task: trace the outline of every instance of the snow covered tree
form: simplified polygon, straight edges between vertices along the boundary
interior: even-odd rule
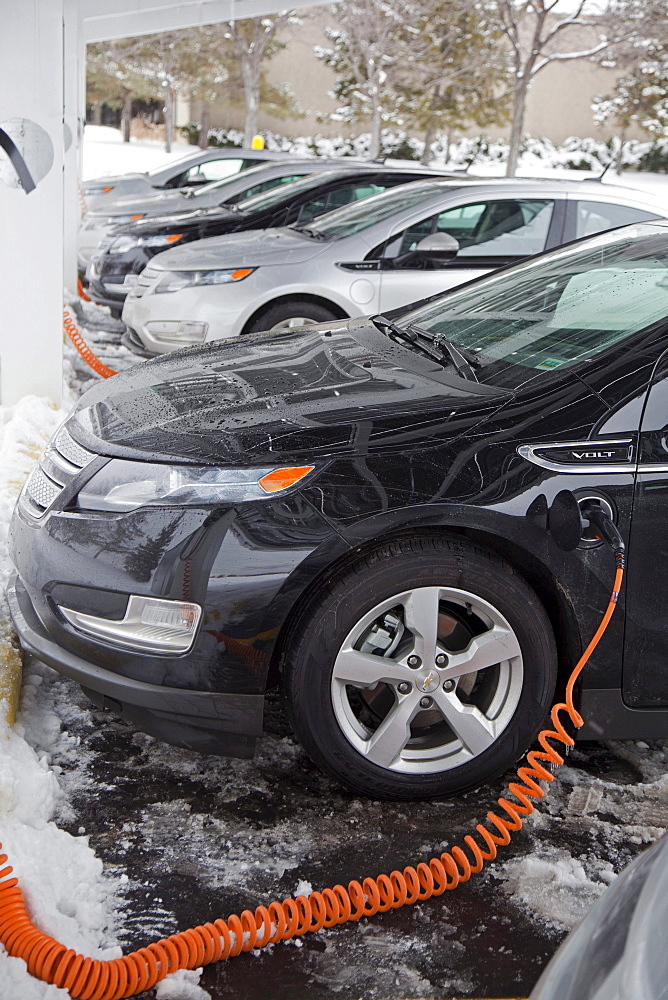
[[[136,57],[144,43],[143,39],[122,39],[103,43],[95,43],[87,46],[86,78],[87,102],[93,105],[96,125],[101,123],[101,110],[103,103],[112,108],[122,108],[121,127],[124,141],[130,142],[130,123],[133,98],[154,99],[158,97],[158,88],[137,70]]]
[[[193,52],[197,42],[198,28],[189,30],[164,32],[89,46],[87,54],[87,74],[88,96],[97,95],[106,103],[123,102],[122,128],[124,141],[129,141],[130,120],[132,97],[164,100],[165,150],[170,153],[173,139],[175,98],[177,90],[187,90],[195,63]]]
[[[502,33],[494,18],[490,16],[490,0],[415,0],[410,6],[410,27],[402,39],[405,50],[398,61],[396,86],[400,96],[401,107],[411,124],[425,131],[424,164],[430,160],[431,144],[437,133],[449,134],[453,129],[462,129],[474,124],[481,127],[501,123],[507,119],[508,97],[508,72],[504,60],[497,59]]]
[[[246,116],[244,132],[244,145],[249,145],[258,128],[258,115],[261,106],[274,115],[281,116],[296,111],[296,103],[288,88],[272,86],[267,83],[264,73],[266,61],[286,46],[277,35],[290,25],[299,24],[299,19],[290,11],[284,11],[276,15],[231,22],[226,26],[225,37],[229,42],[238,62],[246,108]]]
[[[612,94],[596,99],[593,106],[595,120],[600,124],[614,124],[618,133],[616,170],[621,173],[626,135],[630,127],[636,126],[657,140],[668,133],[668,7],[663,0],[615,0],[609,13],[634,27],[617,50],[617,63],[626,69],[626,73],[618,81]]]
[[[599,58],[637,30],[637,26],[618,16],[608,16],[610,4],[606,5],[602,0],[574,0],[570,3],[564,3],[560,0],[493,0],[499,25],[508,44],[512,77],[513,107],[507,175],[513,176],[516,171],[523,131],[527,95],[533,80],[545,67],[554,62]]]
[[[374,159],[380,155],[382,124],[397,121],[398,101],[395,86],[400,55],[405,49],[405,37],[408,29],[409,0],[342,0],[331,12],[337,23],[336,27],[327,27],[324,32],[331,44],[330,48],[316,47],[315,54],[334,70],[338,78],[332,96],[342,103],[331,118],[351,124],[369,123],[371,134],[369,154]]]

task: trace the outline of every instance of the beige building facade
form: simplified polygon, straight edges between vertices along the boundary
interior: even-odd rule
[[[267,63],[267,79],[274,84],[286,84],[292,90],[304,117],[281,119],[260,112],[259,128],[288,136],[354,136],[366,131],[361,123],[353,128],[342,123],[326,120],[326,116],[335,111],[338,103],[329,95],[335,84],[335,74],[314,53],[314,46],[329,46],[324,31],[325,25],[334,23],[334,8],[315,8],[304,12],[302,24],[288,29],[283,36],[286,47]],[[528,97],[524,131],[535,138],[546,138],[558,145],[570,136],[589,137],[605,140],[615,134],[611,124],[601,127],[594,122],[592,103],[597,95],[609,95],[614,88],[619,72],[584,60],[551,63],[535,77]],[[232,109],[219,102],[211,107],[212,126],[244,129],[244,114],[240,108]],[[475,135],[482,131],[492,138],[508,138],[509,126],[489,126],[482,130],[474,127],[465,134]],[[191,121],[199,120],[199,105],[194,101],[190,108]],[[567,44],[585,48],[589,40],[575,37]],[[627,138],[648,139],[640,130],[629,130]]]

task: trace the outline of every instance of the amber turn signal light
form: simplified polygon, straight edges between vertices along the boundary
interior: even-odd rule
[[[281,468],[274,470],[263,477],[258,482],[262,489],[267,493],[273,493],[286,489],[295,484],[315,468],[312,466],[306,466],[304,467],[291,467]]]

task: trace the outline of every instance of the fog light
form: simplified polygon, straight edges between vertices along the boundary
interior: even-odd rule
[[[206,336],[208,329],[208,323],[202,322],[179,322],[178,335],[193,341],[203,341]]]
[[[187,321],[148,321],[146,325],[146,330],[157,341],[183,342],[196,343],[204,341],[208,330],[208,323]]]
[[[59,610],[69,623],[79,630],[98,639],[128,648],[157,653],[181,654],[187,652],[193,644],[202,612],[199,604],[131,595],[129,599],[125,615],[122,620],[113,620],[83,613],[59,606]]]

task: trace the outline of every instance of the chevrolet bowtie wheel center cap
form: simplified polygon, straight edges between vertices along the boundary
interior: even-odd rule
[[[436,690],[439,686],[439,676],[435,670],[431,670],[416,683],[419,690],[426,693],[430,693]]]

